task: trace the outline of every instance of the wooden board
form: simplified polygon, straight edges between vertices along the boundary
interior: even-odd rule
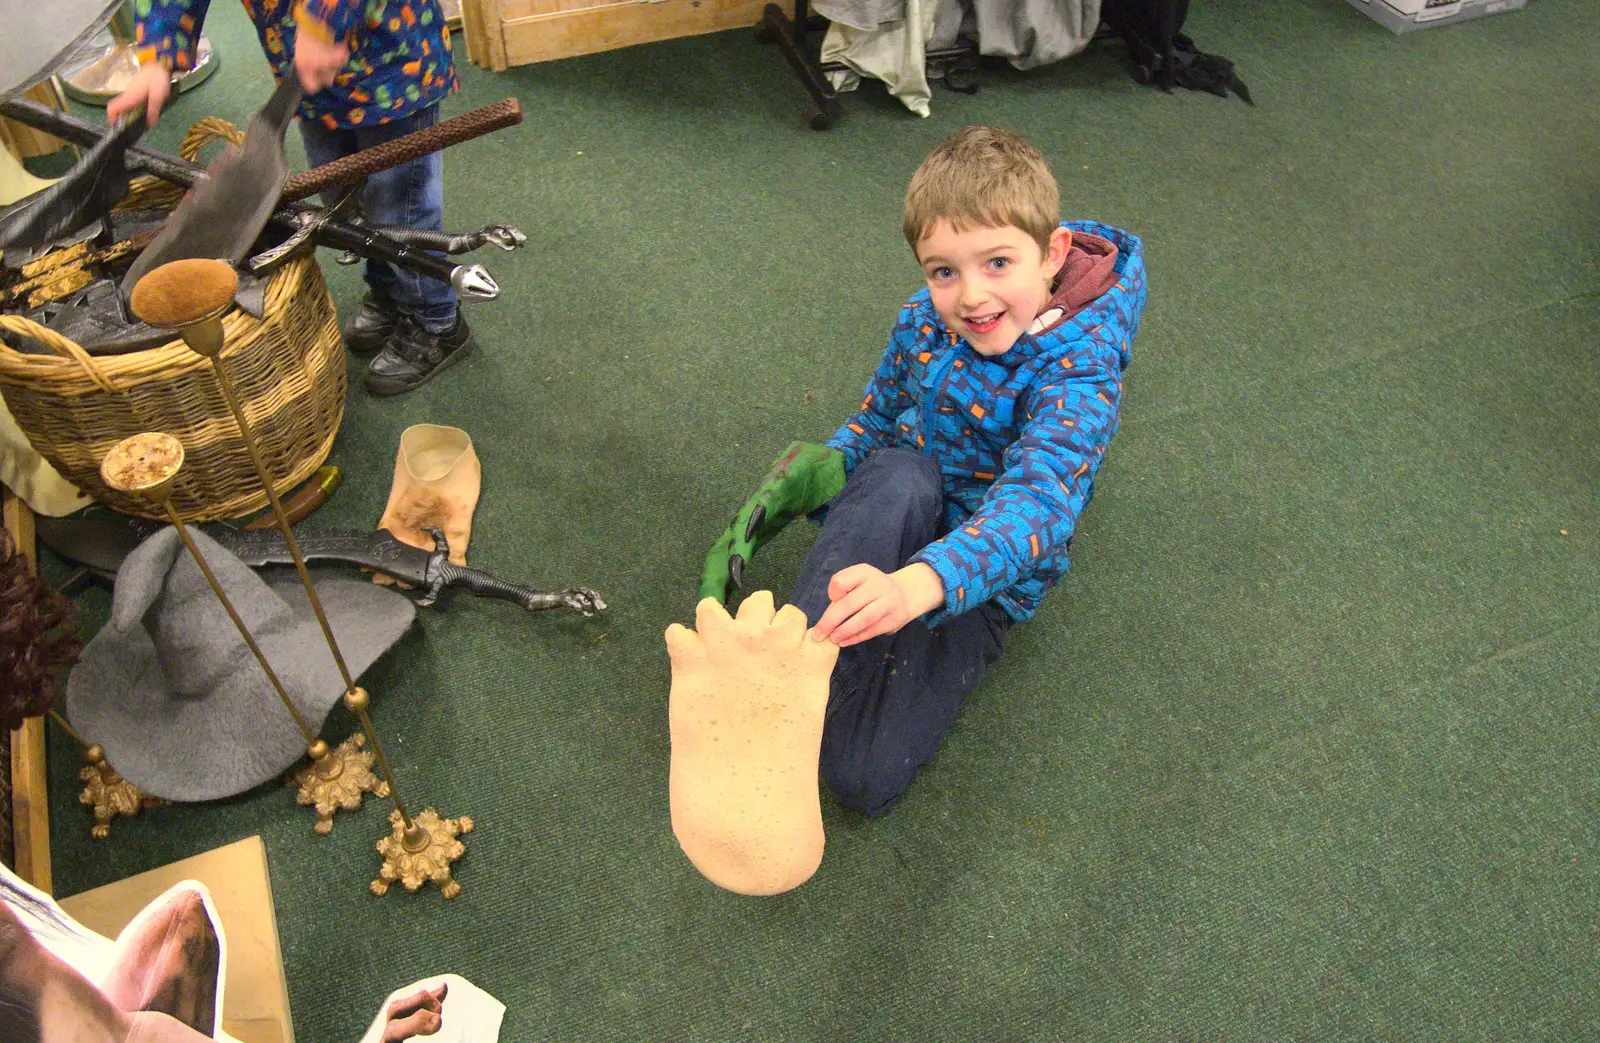
[[[42,891],[51,892],[52,884],[49,842],[48,781],[45,758],[45,726],[43,716],[28,719],[11,737],[12,823],[16,874]],[[6,529],[28,560],[36,566],[36,548],[32,513],[22,500],[0,486],[0,509]]]
[[[737,28],[754,28],[768,0],[658,0],[651,2],[604,0],[499,0],[463,0],[463,14],[469,57],[477,64],[500,72],[508,67],[611,50],[634,45]]]
[[[508,67],[505,60],[498,10],[493,0],[462,0],[463,35],[466,43],[468,59],[479,66],[496,71],[503,71]]]
[[[113,939],[140,909],[176,883],[197,879],[209,889],[228,944],[223,1017],[224,1029],[243,1043],[293,1043],[294,1038],[279,937],[264,845],[259,835],[58,901],[68,914],[93,931]]]

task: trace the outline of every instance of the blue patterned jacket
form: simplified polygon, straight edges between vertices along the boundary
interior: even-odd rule
[[[941,323],[925,287],[902,310],[862,408],[827,443],[843,452],[849,473],[875,449],[897,446],[917,448],[938,460],[943,476],[948,534],[912,557],[931,566],[943,581],[947,603],[926,619],[931,626],[994,598],[1018,622],[1032,618],[1045,593],[1069,569],[1068,550],[1078,516],[1092,495],[1095,475],[1118,424],[1122,377],[1145,302],[1146,282],[1141,240],[1125,231],[1094,222],[1071,221],[1065,227],[1106,238],[1118,246],[1116,285],[1075,315],[1042,334],[1024,334],[1006,354],[986,359]]]

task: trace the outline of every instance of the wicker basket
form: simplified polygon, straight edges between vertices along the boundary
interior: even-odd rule
[[[267,499],[209,362],[176,339],[156,348],[117,356],[91,357],[76,344],[18,315],[0,315],[0,326],[50,346],[55,356],[24,354],[0,343],[0,394],[34,447],[66,478],[97,499],[129,514],[161,518],[149,504],[109,489],[98,471],[105,454],[123,438],[146,431],[162,431],[178,437],[185,449],[185,464],[173,487],[171,502],[184,520],[232,519],[266,506]],[[306,480],[326,460],[342,417],[346,398],[346,360],[334,307],[314,257],[307,255],[289,262],[272,276],[266,289],[264,316],[259,322],[237,309],[223,318],[226,346],[219,356],[239,396],[263,456],[280,492]],[[185,141],[183,151],[191,159],[210,137],[238,138],[238,131],[221,121],[201,121]],[[127,202],[148,205],[169,189],[147,181],[136,182]]]

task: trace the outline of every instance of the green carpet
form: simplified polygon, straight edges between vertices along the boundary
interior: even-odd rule
[[[869,84],[825,134],[803,126],[804,97],[779,54],[739,31],[492,74],[468,66],[447,115],[516,95],[528,122],[447,153],[447,223],[456,230],[507,219],[531,237],[521,254],[482,253],[506,295],[469,312],[481,350],[436,382],[402,399],[375,400],[355,386],[334,456],[347,478],[317,524],[371,526],[382,510],[400,430],[420,420],[464,426],[476,439],[486,475],[472,543],[473,563],[542,586],[593,585],[615,608],[601,620],[524,615],[504,604],[448,598],[365,677],[408,802],[474,818],[458,898],[368,894],[385,807],[341,815],[326,839],[276,785],[215,805],[159,808],[92,842],[75,796],[76,751],[52,740],[52,816],[58,892],[67,894],[258,832],[267,842],[299,1040],[354,1041],[388,989],[435,971],[462,973],[508,1004],[504,1040],[1578,1040],[1600,1020],[1597,718],[1600,434],[1592,401],[1600,376],[1600,175],[1598,7],[1583,0],[1538,0],[1525,11],[1396,38],[1340,0],[1205,0],[1190,15],[1193,38],[1236,61],[1258,104],[1135,85],[1113,47],[1032,74],[993,69],[973,97],[938,90],[923,121]],[[828,853],[814,880],[780,899],[741,899],[715,890],[676,851],[667,814],[666,624],[689,618],[701,558],[737,500],[791,438],[824,438],[854,407],[917,272],[898,230],[905,181],[935,141],[971,122],[1021,130],[1052,160],[1067,215],[1105,220],[1144,236],[1151,288],[1118,436],[1077,539],[1073,570],[970,702],[937,758],[890,817],[869,822],[824,800]],[[214,81],[178,102],[153,139],[171,148],[190,121],[212,113],[243,123],[269,90],[265,67],[239,10],[219,8],[206,26],[224,60]],[[797,528],[762,555],[753,578],[785,593],[812,536]],[[358,301],[359,274],[325,262],[341,311]],[[93,623],[109,602],[100,591],[82,599]],[[324,734],[351,731],[340,709]]]

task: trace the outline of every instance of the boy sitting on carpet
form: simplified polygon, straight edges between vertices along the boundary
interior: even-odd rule
[[[1012,624],[1033,617],[1046,591],[1066,573],[1071,536],[1117,424],[1122,381],[1147,291],[1139,238],[1095,222],[1059,222],[1058,188],[1040,152],[1013,132],[970,126],[937,145],[910,182],[903,213],[903,228],[928,284],[903,307],[862,408],[823,445],[796,443],[779,459],[709,554],[700,593],[721,602],[740,581],[746,561],[793,517],[816,511],[823,527],[789,600],[806,614],[812,640],[829,640],[842,648],[831,679],[820,757],[822,777],[840,802],[874,816],[888,810],[932,756],[965,699],[997,656]]]

